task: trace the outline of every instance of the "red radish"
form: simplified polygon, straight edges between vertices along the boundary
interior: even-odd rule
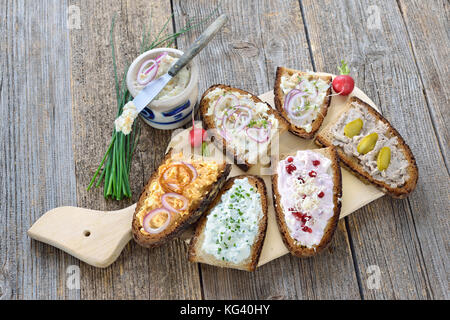
[[[341,74],[337,76],[333,79],[332,86],[334,91],[338,94],[343,96],[347,96],[348,95],[353,91],[354,87],[354,80],[352,77],[348,75],[350,71],[347,65],[343,59],[341,62],[341,67],[338,67],[339,70]]]
[[[201,145],[203,141],[205,141],[207,137],[207,131],[202,128],[193,128],[189,133],[190,143],[192,147],[197,147]]]
[[[193,124],[192,128],[189,133],[189,135],[190,143],[192,147],[197,147],[201,145],[207,138],[207,131],[202,128],[197,128],[195,127],[194,118],[194,111],[192,111],[192,124]]]

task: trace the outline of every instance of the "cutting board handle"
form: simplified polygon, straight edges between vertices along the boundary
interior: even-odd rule
[[[107,267],[117,259],[124,247],[132,237],[131,226],[133,215],[135,210],[136,204],[120,210],[106,212],[68,206],[55,208],[47,212],[36,221],[28,231],[28,235],[32,238],[39,241],[47,243],[58,248],[91,265],[102,268]]]

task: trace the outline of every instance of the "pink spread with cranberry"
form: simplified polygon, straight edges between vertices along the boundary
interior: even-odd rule
[[[278,189],[280,196],[280,201],[287,227],[292,238],[300,245],[311,247],[320,243],[329,220],[334,215],[332,162],[321,154],[308,150],[303,151],[298,151],[295,156],[290,156],[285,159],[280,161],[277,169],[278,179]]]

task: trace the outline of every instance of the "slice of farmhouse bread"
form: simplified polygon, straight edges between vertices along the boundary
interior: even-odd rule
[[[279,181],[278,172],[284,174],[288,174],[284,167],[279,171],[272,176],[272,182],[273,200],[276,216],[277,223],[284,243],[292,255],[299,257],[308,257],[316,254],[325,248],[330,242],[335,231],[340,216],[342,191],[341,172],[338,163],[338,158],[334,146],[322,149],[306,150],[299,152],[313,152],[311,155],[319,154],[331,161],[328,171],[332,179],[332,190],[325,189],[311,190],[311,194],[299,194],[300,197],[293,202],[301,203],[302,208],[307,206],[302,203],[313,199],[316,201],[327,201],[332,202],[333,206],[332,208],[325,207],[324,210],[331,210],[328,212],[321,212],[318,217],[326,213],[330,216],[327,220],[318,222],[314,220],[315,215],[304,210],[304,212],[298,211],[298,207],[294,210],[291,208],[283,208],[282,204],[284,200],[283,197],[290,196],[285,194],[280,194]],[[293,215],[288,219],[299,219],[298,223],[304,225],[295,232],[305,232],[305,236],[310,231],[319,236],[318,229],[315,229],[314,224],[321,225],[326,222],[323,233],[317,244],[310,245],[306,245],[300,241],[295,240],[289,230],[286,218],[289,213]],[[277,166],[290,163],[281,161],[296,157],[297,152],[282,157],[282,158]],[[308,179],[315,179],[315,177],[308,178],[303,175],[303,184],[309,184]],[[295,170],[292,174],[297,178]],[[318,179],[324,179],[319,174]],[[317,163],[311,167],[316,168]],[[312,161],[317,159],[312,156]],[[333,193],[327,195],[327,191]],[[299,166],[300,171],[304,168]]]
[[[240,89],[221,84],[216,84],[207,89],[203,94],[200,103],[200,114],[203,122],[207,130],[214,130],[215,132],[213,141],[215,145],[222,149],[223,153],[233,158],[235,164],[243,171],[248,171],[253,164],[248,162],[243,155],[236,152],[236,148],[232,145],[220,134],[220,130],[216,127],[214,114],[208,114],[208,110],[211,104],[215,104],[216,100],[212,101],[207,97],[209,93],[217,88],[224,90],[227,93],[238,93],[242,95],[250,95],[250,99],[255,103],[262,103],[266,104],[268,108],[267,113],[269,115],[273,115],[278,120],[279,132],[280,133],[286,130],[289,124],[280,116],[278,112],[269,105],[261,100],[256,96],[250,93]],[[245,135],[245,130],[242,130],[240,134]],[[268,147],[270,147],[269,143]]]
[[[319,129],[327,113],[327,111],[331,101],[331,87],[332,77],[330,76],[314,74],[300,71],[283,67],[277,67],[274,91],[274,100],[276,108],[287,122],[289,122],[289,131],[296,135],[306,139],[311,139]],[[311,131],[307,132],[304,128],[295,125],[288,115],[284,106],[286,94],[283,91],[281,85],[282,81],[282,77],[291,77],[295,74],[306,77],[309,80],[315,80],[320,79],[328,83],[329,87],[323,100],[323,101],[319,107],[320,108],[316,118],[311,123]]]
[[[149,234],[143,231],[142,221],[144,215],[154,207],[158,207],[162,206],[159,195],[155,201],[158,204],[145,208],[149,205],[146,200],[152,198],[152,193],[160,193],[161,187],[158,180],[161,174],[161,168],[170,163],[183,161],[188,162],[192,159],[179,154],[173,154],[172,149],[170,149],[163,160],[159,168],[155,170],[141,194],[134,213],[132,224],[132,232],[134,240],[142,246],[150,248],[158,246],[178,236],[187,228],[199,219],[210,203],[215,197],[225,182],[231,170],[231,165],[224,162],[217,164],[217,179],[211,183],[206,183],[202,184],[201,198],[196,199],[195,203],[189,200],[188,212],[181,216],[173,214],[173,220],[167,228],[158,234]],[[200,172],[196,179],[205,179]],[[202,161],[201,166],[207,163]]]
[[[351,111],[352,108],[360,107],[365,110],[377,120],[383,123],[387,128],[389,138],[396,137],[398,140],[397,149],[403,154],[404,158],[408,163],[406,170],[408,176],[403,185],[393,187],[385,181],[378,179],[365,170],[358,157],[345,153],[343,148],[339,146],[336,147],[341,163],[365,183],[372,183],[382,191],[395,198],[404,198],[410,194],[415,188],[418,180],[418,168],[414,156],[409,147],[401,136],[384,117],[368,104],[356,97],[351,97],[339,116],[336,121],[331,123],[321,130],[316,137],[315,143],[320,146],[333,146],[334,136],[332,130],[336,123],[345,114]]]
[[[191,241],[189,251],[189,261],[204,263],[220,267],[233,268],[248,271],[254,271],[258,263],[267,228],[267,195],[265,183],[260,177],[249,175],[239,175],[231,178],[227,181],[217,197],[210,205],[206,214],[200,220],[196,228],[195,235]],[[262,211],[257,225],[258,229],[255,237],[253,243],[249,243],[250,247],[250,256],[239,262],[228,261],[227,258],[223,260],[206,251],[202,248],[206,238],[205,233],[205,229],[211,212],[217,205],[223,201],[223,196],[228,197],[227,193],[233,186],[236,180],[239,180],[247,178],[250,185],[254,187],[256,192],[260,194],[261,207]],[[231,236],[235,232],[239,232],[236,236],[244,236],[245,230],[241,229],[228,232]],[[241,218],[245,219],[249,212],[243,211]],[[228,234],[222,234],[226,242]],[[218,232],[218,238],[222,235]],[[229,246],[231,247],[234,245],[230,243]]]

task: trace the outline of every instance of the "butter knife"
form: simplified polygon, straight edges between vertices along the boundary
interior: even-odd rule
[[[133,100],[133,102],[138,112],[142,111],[160,92],[173,77],[197,55],[209,42],[217,33],[226,22],[227,22],[228,18],[226,14],[222,14],[198,37],[190,47],[176,62],[168,71],[167,73],[147,84]]]

